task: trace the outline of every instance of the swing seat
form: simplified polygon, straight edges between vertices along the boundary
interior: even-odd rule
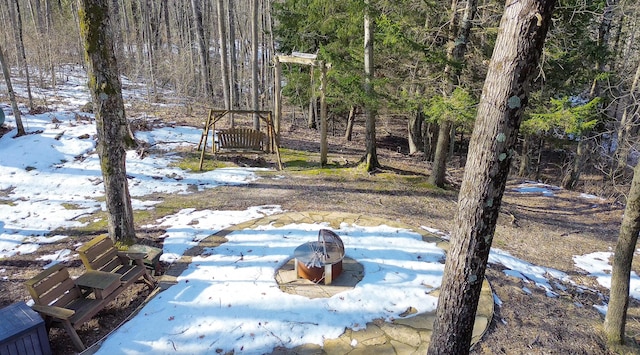
[[[217,136],[215,153],[219,154],[230,153],[265,153],[265,134],[261,131],[248,128],[232,128],[215,131]]]

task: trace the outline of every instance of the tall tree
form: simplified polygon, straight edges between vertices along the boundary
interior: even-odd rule
[[[598,31],[597,44],[599,48],[599,52],[602,53],[595,64],[595,69],[598,74],[604,73],[607,62],[610,34],[613,23],[613,18],[615,10],[618,4],[618,0],[605,0],[603,12]],[[589,95],[590,99],[600,95],[599,80],[598,76],[593,80]]]
[[[2,68],[3,76],[4,76],[8,91],[17,128],[17,133],[16,137],[22,136],[26,134],[24,127],[22,123],[20,112],[12,85],[10,76],[10,72],[6,62],[4,52],[0,45],[0,65]]]
[[[374,54],[373,52],[374,44],[372,10],[370,0],[365,0],[364,19],[364,65],[365,79],[364,86],[366,98],[364,108],[366,119],[366,151],[363,160],[366,171],[371,172],[380,167],[377,156],[376,147],[376,104],[374,96],[375,92],[373,88],[374,66]]]
[[[204,85],[206,98],[209,99],[213,98],[213,90],[210,73],[209,62],[209,54],[207,42],[205,36],[202,11],[200,7],[200,0],[191,0],[195,30],[196,35],[198,42],[198,48],[200,56],[200,63],[201,79]]]
[[[236,38],[236,31],[235,10],[234,12],[235,5],[233,0],[228,2],[228,17],[229,39],[229,51],[230,57],[229,64],[231,83],[230,92],[231,108],[238,108],[239,106],[238,100],[240,95],[239,92],[238,80]]]
[[[31,88],[29,68],[27,63],[24,43],[23,32],[22,18],[19,3],[19,1],[8,1],[9,12],[10,20],[14,29],[14,36],[16,44],[18,62],[20,66],[20,70],[24,69],[29,106],[31,110],[34,108]]]
[[[251,17],[251,27],[252,31],[251,38],[252,42],[251,53],[252,62],[251,73],[251,84],[252,91],[251,95],[252,101],[252,110],[259,111],[259,83],[258,78],[259,64],[258,57],[259,59],[258,46],[259,38],[258,34],[259,20],[259,13],[258,8],[259,4],[259,0],[252,0],[251,5],[252,14]],[[254,129],[258,130],[260,126],[259,114],[253,114],[253,125]]]
[[[624,344],[626,318],[629,301],[630,279],[630,275],[633,258],[640,229],[640,163],[634,169],[634,174],[627,200],[623,218],[612,262],[612,267],[611,286],[609,303],[607,313],[605,317],[604,328],[608,342],[615,344]]]
[[[118,67],[114,52],[114,46],[109,17],[109,0],[80,0],[79,15],[81,33],[83,37],[86,61],[88,65],[88,83],[93,102],[94,111],[96,115],[97,141],[97,151],[99,156],[104,183],[108,216],[108,231],[111,238],[116,242],[127,245],[135,243],[136,239],[133,214],[126,173],[126,149],[136,145],[126,119]]]
[[[639,61],[628,93],[622,100],[622,114],[617,132],[617,147],[616,151],[617,163],[617,170],[621,172],[626,168],[631,148],[630,137],[631,139],[631,133],[637,124],[638,118],[633,116],[637,115],[637,108],[639,104],[636,91],[639,91],[640,85],[640,61]]]
[[[218,27],[220,42],[221,75],[222,79],[223,88],[224,108],[228,110],[231,108],[230,92],[230,87],[229,82],[230,72],[227,49],[227,45],[228,41],[227,36],[225,19],[229,13],[225,11],[224,0],[216,0],[218,20]],[[231,126],[233,126],[233,119],[231,122]]]
[[[479,105],[477,117],[470,144],[470,150],[459,195],[458,206],[443,278],[434,327],[428,354],[465,354],[469,352],[475,315],[497,219],[524,108],[527,104],[531,81],[536,72],[556,0],[507,0]]]
[[[466,50],[466,45],[469,39],[473,21],[477,8],[477,0],[467,0],[462,20],[458,27],[458,0],[452,0],[449,41],[450,48],[447,53],[448,64],[445,68],[445,82],[443,95],[447,97],[451,96],[459,83],[459,77]],[[440,187],[444,187],[445,181],[446,165],[450,142],[451,130],[454,128],[452,119],[445,118],[440,120],[440,125],[432,170],[429,180],[429,182]]]

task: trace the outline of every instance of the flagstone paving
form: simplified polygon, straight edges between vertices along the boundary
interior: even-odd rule
[[[355,331],[348,328],[338,339],[326,339],[323,345],[307,344],[293,348],[275,348],[270,355],[295,355],[347,354],[351,355],[380,354],[398,355],[426,353],[429,343],[435,318],[435,311],[416,314],[416,308],[411,307],[399,317],[391,322],[375,320],[367,324],[365,329]],[[422,235],[424,241],[436,243],[440,247],[448,251],[448,242],[422,229],[413,227],[394,221],[365,215],[334,212],[289,212],[281,214],[268,216],[242,223],[221,231],[201,241],[198,246],[187,251],[181,259],[170,267],[160,280],[161,288],[170,287],[191,261],[192,256],[198,256],[206,248],[217,247],[226,241],[225,236],[234,231],[254,228],[272,224],[276,227],[299,223],[327,223],[330,227],[338,229],[342,223],[353,224],[366,227],[384,225],[411,230]],[[356,260],[346,257],[343,261],[343,273],[329,285],[296,278],[292,259],[276,273],[276,280],[283,291],[311,298],[329,297],[354,287],[362,279],[364,270]],[[480,341],[490,322],[494,309],[493,295],[489,284],[485,279],[482,289],[473,329],[472,346]],[[437,297],[438,289],[430,294]]]

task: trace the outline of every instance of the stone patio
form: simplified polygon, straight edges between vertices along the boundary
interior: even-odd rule
[[[410,307],[400,317],[390,322],[375,320],[367,324],[365,329],[355,331],[347,328],[339,338],[325,340],[323,345],[307,344],[290,349],[286,348],[275,348],[271,355],[318,354],[347,354],[351,355],[366,354],[391,354],[395,355],[414,354],[425,354],[428,348],[435,318],[435,311],[416,314],[416,308]],[[409,230],[421,234],[424,241],[437,243],[438,247],[448,250],[448,242],[420,228],[411,227],[395,221],[361,215],[335,212],[290,212],[252,220],[221,231],[202,241],[198,246],[187,251],[179,261],[173,264],[160,280],[161,288],[170,287],[191,261],[192,256],[200,255],[204,248],[216,247],[226,242],[225,236],[237,230],[250,229],[271,224],[277,227],[297,223],[325,223],[337,230],[342,223],[370,226],[386,225]],[[355,260],[345,256],[343,263],[343,273],[329,285],[296,278],[293,258],[283,265],[274,276],[283,291],[311,298],[329,297],[353,288],[364,277],[364,268]],[[480,341],[492,318],[494,309],[493,295],[489,283],[484,280],[473,331],[472,345]],[[438,297],[438,289],[429,294]]]

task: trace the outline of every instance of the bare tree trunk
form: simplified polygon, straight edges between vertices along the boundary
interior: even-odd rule
[[[16,137],[22,136],[26,134],[24,127],[22,123],[20,111],[16,100],[15,93],[13,89],[10,76],[10,72],[6,62],[4,52],[0,45],[0,62],[7,87],[8,92],[12,107],[13,112],[15,119],[17,128],[17,132]]]
[[[624,344],[626,318],[629,300],[630,278],[631,267],[638,237],[640,230],[640,164],[637,164],[635,168],[632,182],[627,199],[622,223],[612,262],[612,271],[610,297],[608,308],[604,323],[604,328],[608,342],[614,344]]]
[[[447,57],[450,62],[463,62],[466,49],[466,45],[469,37],[477,7],[477,0],[468,0],[465,9],[460,27],[457,26],[458,10],[458,0],[453,0],[451,7],[451,17],[449,35],[449,40],[451,48],[447,54]],[[439,122],[440,126],[433,165],[431,174],[429,178],[429,182],[439,187],[443,187],[445,183],[446,165],[450,148],[451,132],[454,127],[450,120],[446,119]],[[450,63],[445,68],[445,79],[446,79],[444,96],[450,96],[459,82],[460,69],[454,68]]]
[[[108,222],[108,229],[110,237],[119,244],[130,245],[136,242],[133,214],[126,173],[126,149],[135,145],[135,141],[131,133],[126,119],[119,72],[113,48],[112,30],[110,26],[108,0],[80,0],[79,15],[88,67],[88,80],[95,113],[98,139],[97,150],[100,160],[105,189],[106,203],[109,217]]]
[[[328,151],[327,136],[328,127],[327,106],[326,98],[327,76],[327,67],[324,62],[320,62],[321,75],[320,90],[320,131],[321,135],[320,148],[320,162],[321,166],[325,166],[327,163],[327,155]]]
[[[10,18],[15,30],[15,40],[16,42],[18,62],[21,68],[24,69],[27,91],[29,107],[30,111],[34,109],[33,98],[31,90],[30,76],[29,67],[27,62],[23,36],[23,29],[21,13],[19,3],[18,1],[8,1],[8,5],[10,10]],[[15,10],[12,4],[15,4]]]
[[[42,35],[42,24],[39,15],[40,14],[39,7],[39,0],[34,1],[30,0],[27,3],[28,9],[31,16],[31,20],[35,29],[36,33]],[[36,64],[38,76],[38,81],[41,87],[45,87],[43,75],[44,71],[43,68],[42,59],[44,56],[42,46],[43,41],[36,41],[36,56],[35,60]],[[37,5],[37,9],[35,8]]]
[[[627,166],[627,164],[630,148],[629,137],[634,123],[632,111],[634,107],[639,104],[636,99],[636,91],[640,83],[640,63],[639,61],[628,95],[628,99],[623,99],[623,111],[619,126],[617,133],[618,143],[615,155],[617,158],[617,166],[616,170],[622,173]]]
[[[271,88],[275,86],[273,82],[275,79],[271,73],[267,64],[271,62],[274,55],[276,55],[273,22],[271,8],[272,10],[272,0],[267,0],[262,3],[264,9],[263,30],[262,32],[265,37],[263,41],[264,54],[263,67],[265,73],[264,77],[267,84],[263,84],[263,88]],[[272,102],[274,94],[271,90],[264,90],[265,94],[266,102]],[[324,88],[326,95],[327,88]],[[266,34],[268,34],[269,38],[266,38]]]
[[[158,97],[157,98],[158,93],[156,80],[155,49],[156,51],[155,38],[156,19],[154,15],[155,13],[155,2],[152,0],[144,0],[144,7],[141,6],[141,18],[142,24],[141,24],[144,42],[145,43],[140,45],[147,48],[145,55],[145,59],[144,63],[147,68],[148,77],[149,84],[147,89],[149,100],[153,102],[157,101]]]
[[[164,15],[165,24],[166,36],[166,40],[167,48],[170,53],[171,45],[173,44],[172,40],[170,16],[169,8],[169,4],[168,0],[162,0]]]
[[[121,67],[124,63],[124,57],[123,39],[122,32],[124,32],[122,28],[121,21],[121,8],[120,4],[118,0],[112,0],[111,5],[111,21],[112,21],[111,25],[114,30],[113,32],[114,38],[114,49],[116,57],[119,62]]]
[[[422,139],[424,146],[423,150],[425,155],[425,160],[433,162],[435,157],[435,153],[434,149],[437,144],[433,144],[438,140],[438,134],[439,126],[432,122],[428,122],[425,126],[422,135]]]
[[[205,92],[205,96],[209,99],[213,99],[213,89],[211,81],[208,48],[205,38],[202,13],[199,0],[191,0],[195,30],[199,45],[201,76],[203,81]]]
[[[424,124],[424,115],[422,111],[422,105],[416,110],[415,114],[410,117],[408,121],[408,134],[409,150],[409,154],[414,154],[419,152],[423,146],[422,137],[422,128]]]
[[[530,164],[530,154],[529,150],[531,137],[530,135],[524,135],[520,157],[520,162],[518,172],[518,177],[524,177],[528,175]]]
[[[479,105],[476,121],[470,144],[470,150],[459,195],[458,206],[437,307],[436,316],[428,354],[469,354],[473,327],[489,254],[512,157],[512,150],[516,142],[524,108],[527,104],[531,81],[536,72],[556,0],[508,0],[505,7]]]
[[[41,15],[42,15],[42,13],[40,5],[40,0],[29,0],[28,3],[30,7],[32,17],[36,28],[39,33],[42,33],[44,27]]]
[[[318,125],[317,124],[317,106],[316,104],[317,100],[315,94],[315,93],[312,88],[312,92],[309,102],[308,109],[308,120],[307,127],[310,129],[317,129]],[[313,78],[311,82],[312,87],[314,86]],[[313,71],[313,68],[310,69]]]
[[[588,140],[582,137],[578,143],[575,156],[567,172],[563,178],[562,183],[562,187],[569,190],[574,189],[579,180],[581,174],[585,167],[587,158],[588,158],[589,146]]]
[[[258,46],[259,38],[258,34],[259,20],[258,22],[259,15],[258,8],[259,4],[259,0],[253,0],[251,9],[252,11],[251,21],[252,35],[251,34],[252,42],[252,55],[251,53],[252,63],[251,79],[252,85],[252,109],[258,111],[259,109],[259,83],[258,78],[259,64],[258,57],[259,59]],[[253,126],[257,131],[260,127],[260,120],[258,115],[254,113],[253,120]]]
[[[429,183],[440,187],[444,187],[446,174],[447,155],[449,148],[450,133],[452,126],[452,121],[446,120],[441,122],[440,121],[438,132],[434,158],[431,174],[428,179]]]
[[[51,85],[54,89],[57,85],[57,74],[55,69],[55,65],[53,56],[52,43],[53,30],[52,27],[53,25],[51,13],[51,9],[49,5],[49,1],[45,0],[45,27],[46,45],[46,49],[47,65],[50,73],[51,81]]]
[[[229,43],[230,65],[229,64],[231,83],[230,90],[231,108],[238,108],[239,104],[238,100],[239,96],[238,77],[236,67],[237,69],[237,55],[236,40],[235,17],[235,2],[231,0],[228,3],[228,17],[229,39]]]
[[[374,75],[373,48],[374,44],[373,28],[374,24],[371,18],[371,7],[370,0],[365,0],[364,27],[364,61],[365,83],[365,89],[366,101],[364,105],[364,109],[366,120],[366,152],[363,160],[366,172],[372,172],[380,168],[377,156],[376,147],[376,108],[374,102],[374,92],[372,80]]]
[[[608,46],[614,11],[615,7],[617,6],[618,0],[606,0],[605,6],[598,32],[598,45],[601,50],[605,50]],[[599,81],[596,77],[592,83],[589,96],[592,99],[600,95]],[[598,74],[604,71],[606,63],[599,59],[596,63],[595,68]]]
[[[352,140],[352,135],[355,118],[356,106],[351,106],[348,117],[347,122],[347,124],[345,132],[345,138],[348,142]]]
[[[229,65],[227,47],[227,36],[225,19],[229,13],[225,11],[224,4],[224,0],[216,0],[218,19],[218,27],[220,42],[220,57],[222,82],[223,88],[224,108],[228,110],[231,108],[229,77]],[[230,124],[233,128],[233,115],[230,115]]]

